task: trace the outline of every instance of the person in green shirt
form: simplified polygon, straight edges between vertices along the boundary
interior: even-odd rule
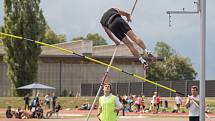
[[[98,113],[99,120],[104,121],[117,121],[117,112],[118,112],[123,109],[123,105],[120,102],[118,97],[114,95],[111,94],[111,85],[107,83],[106,82],[103,86],[104,95],[99,98],[99,102]]]

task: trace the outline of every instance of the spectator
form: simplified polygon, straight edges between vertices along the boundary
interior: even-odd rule
[[[154,94],[151,101],[151,110],[153,113],[157,113],[157,108],[156,110],[157,104],[156,106],[157,102],[156,103],[157,99],[156,101],[157,93],[158,92],[154,92]]]
[[[60,112],[58,111],[62,110],[62,105],[61,107],[60,102],[57,102],[57,104],[55,108],[56,108],[56,112]]]
[[[51,110],[49,108],[46,112],[45,118],[48,119],[51,117],[54,112]],[[57,101],[57,104],[55,108],[55,112],[58,113],[61,109],[62,111],[62,108],[59,101],[58,103]]]
[[[52,96],[52,111],[55,112],[56,103],[57,97],[53,91]]]
[[[22,119],[28,119],[33,118],[33,113],[30,111],[24,111],[22,115]]]
[[[163,102],[164,101],[160,100],[160,107],[163,107]]]
[[[141,111],[142,101],[143,100],[141,96],[142,95],[138,95],[137,100],[136,98],[137,111],[138,112],[140,112]]]
[[[30,105],[30,112],[33,108],[34,110],[37,106],[37,101],[36,96],[32,101]]]
[[[86,103],[83,103],[79,109],[80,110],[90,110],[91,106],[90,106],[89,102],[84,102]]]
[[[176,93],[175,101],[176,103],[176,108],[177,106],[176,111],[176,113],[180,112],[180,107],[182,104],[182,99],[178,93]]]
[[[131,107],[134,102],[133,97],[131,94],[130,97],[129,95],[127,99],[127,103],[129,106],[129,110],[131,110]]]
[[[22,115],[24,111],[19,107],[16,111],[15,113],[15,117],[21,119],[22,117]]]
[[[205,111],[205,113],[211,113],[211,110],[209,104],[206,104]]]
[[[11,110],[11,106],[8,106],[7,110],[6,111],[6,118],[12,118],[14,114],[15,113]]]
[[[164,108],[168,108],[168,101],[166,99],[164,102],[164,105],[165,103]]]
[[[126,102],[124,98],[122,96],[118,95],[119,101],[122,103],[123,107],[122,111],[122,115],[125,116],[125,108]],[[117,115],[118,115],[118,114],[117,113]]]
[[[49,107],[47,108],[50,109],[50,105],[51,97],[49,92],[45,97],[45,107]]]
[[[39,99],[39,95],[40,95],[38,91],[35,98],[36,103],[36,107],[40,105]]]
[[[185,105],[189,110],[189,121],[199,121],[199,115],[200,111],[199,106],[199,102],[198,87],[196,86],[192,86],[191,89],[191,96],[188,95],[188,97],[186,101]]]
[[[28,111],[30,109],[29,104],[30,98],[30,94],[28,92],[24,97],[25,105],[25,111],[27,106]]]
[[[41,106],[38,106],[35,111],[34,113],[34,117],[39,119],[43,118],[43,110]]]
[[[160,106],[160,99],[161,101],[160,96],[161,95],[157,94],[156,101],[157,108],[157,112],[155,113],[158,113]]]
[[[74,97],[73,92],[71,90],[69,93],[69,97]]]
[[[45,118],[48,119],[52,116],[53,113],[52,110],[48,109],[46,112],[46,114]]]

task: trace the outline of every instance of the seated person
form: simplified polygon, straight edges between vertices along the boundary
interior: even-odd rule
[[[22,117],[23,111],[20,107],[16,110],[15,115],[15,117],[21,119]]]
[[[33,112],[29,111],[25,111],[23,112],[21,117],[23,118],[21,119],[28,119],[33,118]]]
[[[11,106],[8,106],[7,110],[6,111],[6,118],[12,118],[14,114],[14,111],[11,110]]]
[[[38,106],[35,111],[34,116],[35,118],[39,118],[39,119],[43,118],[43,110],[41,106]]]
[[[80,110],[89,110],[90,108],[89,107],[89,103],[87,102],[85,103],[83,103],[79,109]]]
[[[52,116],[53,112],[51,109],[49,109],[46,111],[46,115],[45,118],[48,119]],[[57,112],[57,109],[56,110]]]
[[[211,113],[211,110],[209,104],[206,104],[205,111],[205,113]]]
[[[57,113],[58,112],[61,110],[62,110],[62,108],[59,101],[58,103],[57,101],[57,104],[55,108]]]
[[[45,118],[49,119],[52,115],[54,112],[50,109],[48,110],[47,110]],[[62,111],[62,108],[59,101],[58,103],[57,101],[57,104],[55,108],[56,109],[55,112],[58,113],[61,109]]]

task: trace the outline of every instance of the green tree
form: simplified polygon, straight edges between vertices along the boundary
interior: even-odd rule
[[[49,44],[53,44],[65,42],[65,35],[58,35],[52,30],[48,27],[47,27],[44,37],[43,42]]]
[[[81,40],[85,39],[93,41],[93,46],[102,45],[107,45],[107,43],[105,39],[97,33],[94,34],[90,33],[85,37],[87,38],[80,36],[81,37],[76,37],[71,40],[74,41]]]
[[[150,66],[149,70],[147,72],[147,78],[151,80],[157,81],[161,81],[180,80],[191,80],[195,79],[197,74],[194,69],[193,70],[192,64],[189,58],[176,54],[176,51],[170,46],[163,42],[158,42],[156,45],[155,50],[155,54],[156,54],[165,58],[164,62],[159,62],[151,63]]]
[[[155,52],[158,56],[168,58],[176,53],[176,51],[170,46],[165,43],[166,42],[161,41],[159,42],[157,42],[155,46]]]
[[[11,95],[15,96],[16,94],[21,95],[23,95],[23,91],[18,90],[16,91],[17,87],[21,86],[37,81],[38,59],[39,54],[40,56],[41,50],[40,46],[33,42],[24,40],[20,40],[13,38],[5,38],[4,37],[3,42],[6,47],[5,52],[6,50],[6,55],[4,56],[4,60],[7,64],[8,66],[8,70],[7,74],[10,81],[11,79]],[[4,24],[2,28],[1,27],[1,31],[15,35],[33,39],[34,40],[41,41],[45,37],[44,36],[46,25],[45,19],[39,6],[40,2],[40,0],[4,0]]]

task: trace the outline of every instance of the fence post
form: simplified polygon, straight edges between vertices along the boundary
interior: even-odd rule
[[[156,90],[155,88],[156,92],[158,92],[158,87],[156,84]],[[157,85],[158,81],[156,81],[156,83]]]
[[[142,93],[144,96],[144,82],[142,82]]]
[[[116,96],[118,93],[118,83],[116,81]]]
[[[93,92],[94,88],[93,90],[94,86],[92,82],[91,84],[91,96],[93,96]]]
[[[62,96],[62,63],[63,65],[62,60],[60,60],[60,66],[59,64],[60,68],[59,72],[60,70],[59,75],[59,85],[60,97]]]
[[[188,94],[187,90],[188,88],[188,82],[189,81],[185,80],[185,96],[189,95]]]
[[[172,84],[173,86],[172,82],[174,81],[170,80],[170,85],[169,85],[172,90]],[[172,97],[172,92],[170,90],[170,97]]]
[[[128,94],[132,93],[130,91],[130,81],[128,84]]]

